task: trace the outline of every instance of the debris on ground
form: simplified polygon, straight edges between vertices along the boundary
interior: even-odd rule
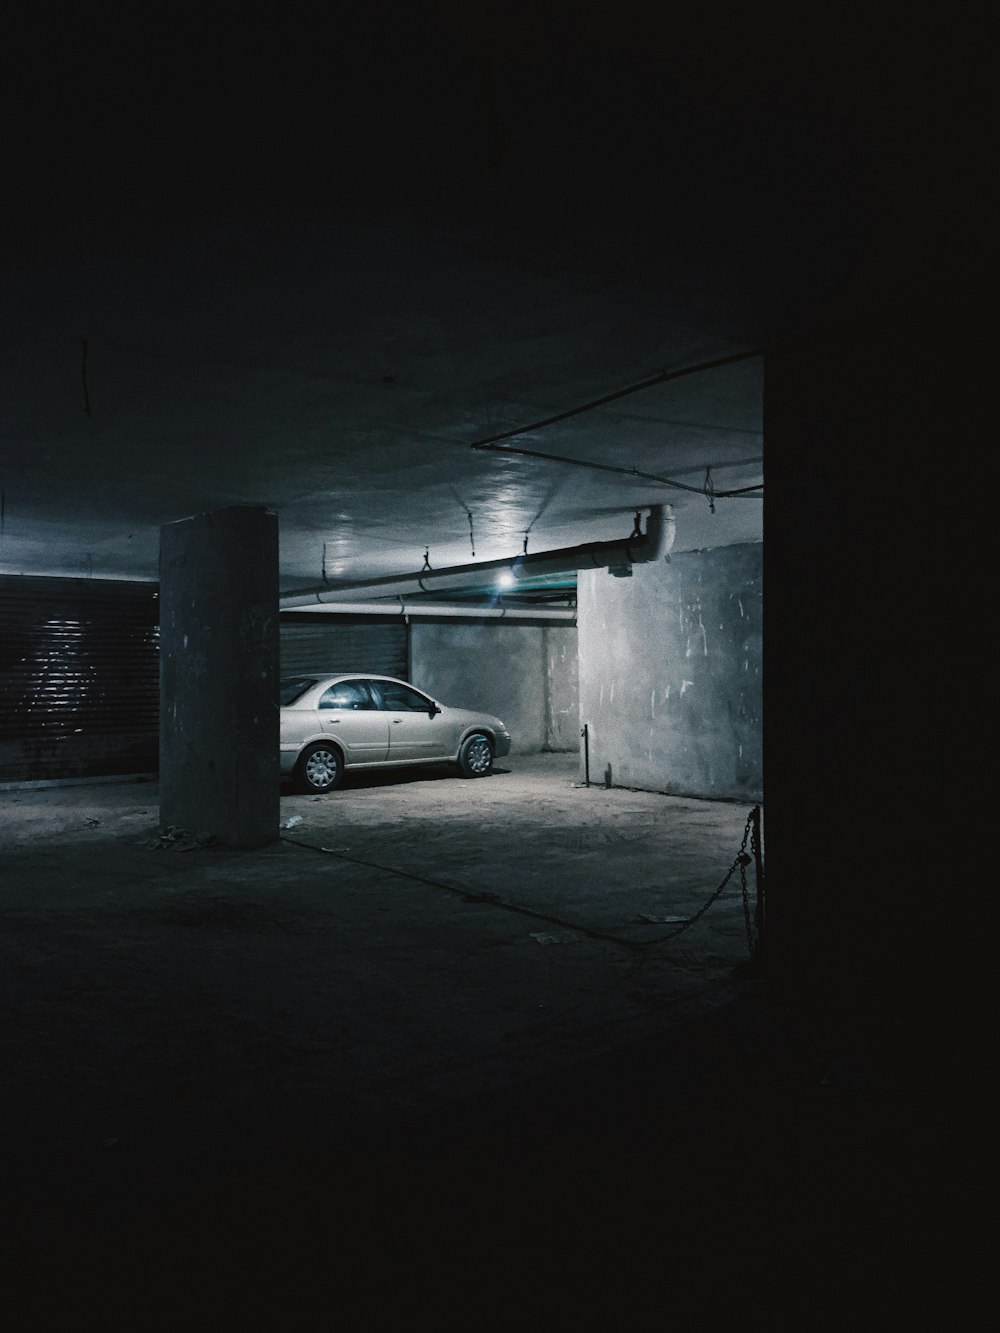
[[[91,817],[86,817],[83,821],[85,825],[91,828],[94,828],[99,826],[101,822],[99,819]]]
[[[642,923],[655,924],[680,924],[688,921],[690,917],[674,915],[655,915],[639,914],[637,920]]]
[[[285,830],[293,828],[297,826],[303,822],[303,817],[299,815],[294,815],[282,820],[279,824],[279,829]]]
[[[544,945],[551,944],[565,944],[578,942],[579,936],[569,931],[564,931],[560,932],[531,932],[530,937],[539,943]]]
[[[205,832],[193,833],[172,825],[163,828],[156,836],[145,843],[147,848],[155,850],[165,850],[184,852],[217,845],[219,840],[212,834]]]

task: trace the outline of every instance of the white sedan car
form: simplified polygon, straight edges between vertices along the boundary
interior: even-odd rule
[[[446,706],[399,680],[388,676],[351,674],[295,676],[282,679],[280,693],[280,751],[282,776],[291,777],[301,790],[320,794],[337,788],[346,770],[417,765],[443,761],[455,763],[466,777],[480,777],[491,773],[494,758],[509,754],[512,739],[503,722],[491,715]]]

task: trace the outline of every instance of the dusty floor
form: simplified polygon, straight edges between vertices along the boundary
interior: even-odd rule
[[[924,1310],[949,1297],[922,1272],[896,1272],[901,1252],[919,1253],[940,1213],[960,1208],[969,1182],[952,1164],[941,1109],[917,1103],[886,1076],[878,1036],[771,1004],[750,973],[739,876],[691,931],[668,938],[715,890],[741,846],[748,808],[578,785],[572,756],[508,760],[489,780],[465,782],[442,770],[356,780],[327,798],[282,794],[282,820],[300,819],[275,846],[246,854],[159,838],[155,785],[112,785],[1,793],[4,1041],[3,1139],[8,1151],[3,1262],[14,1292],[3,1328],[660,1328],[676,1316],[688,1325],[835,1326],[859,1299],[878,1328],[917,1287]]]

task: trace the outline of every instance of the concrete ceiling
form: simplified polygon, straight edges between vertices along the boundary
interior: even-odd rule
[[[475,441],[545,418],[665,371],[713,360],[948,283],[989,254],[993,232],[979,152],[988,74],[968,35],[933,57],[949,76],[947,113],[929,103],[910,37],[869,24],[864,52],[842,32],[718,24],[711,33],[624,7],[588,19],[556,6],[462,8],[443,3],[423,6],[371,5],[327,28],[209,32],[202,25],[121,33],[23,31],[6,121],[21,128],[7,156],[10,196],[3,253],[0,570],[10,572],[155,578],[159,525],[225,504],[269,504],[280,514],[282,588],[404,572],[487,559],[628,535],[636,507],[671,501],[677,514],[677,551],[762,538],[760,496],[719,500],[606,470],[470,448]],[[506,443],[702,486],[708,466],[717,491],[763,481],[762,360],[752,359],[660,385]]]

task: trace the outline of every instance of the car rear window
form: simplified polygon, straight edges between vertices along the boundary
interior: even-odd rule
[[[279,697],[281,706],[286,706],[292,704],[309,688],[317,682],[312,678],[286,678],[280,682]]]

